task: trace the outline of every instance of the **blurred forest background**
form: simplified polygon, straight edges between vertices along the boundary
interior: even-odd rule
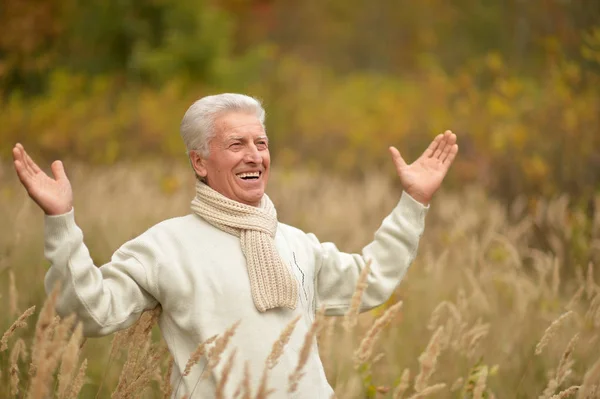
[[[220,92],[243,92],[264,100],[274,168],[268,192],[277,207],[280,220],[338,244],[343,251],[359,251],[401,195],[387,147],[394,144],[409,162],[418,157],[435,135],[451,128],[458,135],[460,153],[431,209],[417,259],[387,305],[363,315],[355,336],[361,337],[376,317],[398,299],[407,302],[376,344],[381,353],[353,368],[353,347],[338,338],[335,319],[329,321],[321,354],[328,376],[340,398],[403,397],[397,391],[432,357],[435,383],[445,384],[435,398],[547,398],[574,383],[582,387],[577,398],[591,398],[590,388],[600,392],[600,284],[596,282],[600,260],[600,0],[372,0],[222,0],[0,0],[0,226],[0,266],[1,334],[26,309],[44,302],[43,276],[49,266],[43,257],[43,224],[40,211],[21,188],[11,166],[11,148],[19,141],[47,171],[50,161],[62,158],[74,187],[76,216],[96,266],[108,261],[117,247],[163,219],[189,213],[193,179],[178,130],[184,111],[199,97]],[[88,340],[81,356],[90,359],[81,398],[109,397],[119,382],[123,358],[112,364],[111,337]],[[22,338],[35,344],[34,319],[27,329],[16,334],[0,352],[0,397],[17,397],[31,386]],[[546,328],[556,319],[567,320],[542,356],[533,353]],[[163,397],[155,381],[146,398]]]
[[[201,96],[223,91],[248,93],[264,100],[275,165],[279,168],[306,168],[363,177],[371,173],[393,173],[386,147],[395,144],[410,161],[418,156],[435,134],[450,128],[458,134],[461,153],[447,183],[450,188],[475,183],[508,202],[521,194],[531,198],[569,193],[575,205],[587,207],[600,188],[600,2],[595,0],[485,1],[468,0],[405,2],[390,0],[369,1],[193,0],[170,1],[160,0],[2,0],[0,16],[0,157],[7,162],[14,142],[22,142],[38,160],[69,159],[104,165],[124,160],[170,159],[185,163],[184,148],[177,131],[186,107]]]

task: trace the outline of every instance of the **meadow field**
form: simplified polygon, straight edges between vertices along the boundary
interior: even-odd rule
[[[277,208],[279,220],[316,234],[321,241],[334,241],[342,251],[360,251],[402,194],[386,148],[395,144],[408,162],[417,158],[435,135],[449,128],[458,136],[460,152],[432,204],[416,260],[390,300],[382,307],[360,315],[318,319],[310,333],[316,335],[328,378],[339,398],[600,398],[600,2],[592,0],[496,1],[451,0],[405,1],[316,0],[288,1],[263,0],[93,1],[45,0],[3,0],[0,24],[0,280],[0,398],[159,398],[168,396],[169,358],[154,320],[159,309],[146,313],[133,329],[108,337],[83,340],[73,318],[57,319],[44,288],[43,215],[19,185],[11,164],[11,149],[19,141],[42,166],[62,158],[75,190],[75,215],[96,265],[102,265],[121,244],[162,220],[188,213],[194,187],[178,128],[185,110],[201,96],[236,91],[257,97],[263,102],[274,168],[268,192]],[[202,348],[215,366],[215,378],[229,386],[240,384],[239,398],[265,398],[269,389],[223,378],[231,359],[219,357],[229,335],[225,334]],[[286,342],[286,329],[274,349],[280,350]],[[303,373],[301,363],[292,381]]]
[[[548,200],[521,197],[507,205],[495,201],[475,185],[452,192],[439,192],[431,205],[417,259],[388,303],[357,318],[321,318],[311,331],[318,336],[320,353],[338,398],[600,398],[600,270],[600,197],[596,197],[589,210],[571,207],[568,195]],[[102,338],[82,339],[73,319],[55,320],[42,283],[48,266],[43,257],[43,220],[42,213],[20,187],[10,163],[0,164],[0,298],[4,310],[0,314],[0,398],[76,397],[87,398],[124,397],[160,398],[167,394],[169,359],[150,311],[130,331]],[[192,174],[183,164],[153,162],[100,167],[71,163],[65,164],[75,191],[75,214],[96,265],[102,265],[121,244],[161,220],[187,213],[193,193]],[[369,242],[380,222],[398,200],[402,189],[387,174],[375,169],[354,181],[305,171],[274,171],[268,191],[278,210],[279,220],[316,234],[321,241],[334,241],[343,251],[358,251]],[[255,387],[240,390],[240,398],[265,397],[265,390]],[[207,351],[208,356],[219,355],[214,348],[227,342],[221,339]],[[233,386],[244,381],[225,381]]]

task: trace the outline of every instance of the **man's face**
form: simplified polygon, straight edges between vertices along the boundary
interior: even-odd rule
[[[262,198],[268,181],[270,165],[270,156],[266,134],[258,118],[253,114],[233,112],[225,114],[216,119],[215,124],[216,135],[209,143],[210,152],[208,158],[204,159],[200,158],[198,154],[192,152],[192,163],[198,175],[206,178],[206,183],[213,189],[228,198],[248,205],[257,206]]]

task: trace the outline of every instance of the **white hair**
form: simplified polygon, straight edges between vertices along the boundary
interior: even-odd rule
[[[203,97],[192,104],[185,113],[180,126],[180,133],[186,147],[188,155],[192,151],[199,151],[202,157],[207,157],[209,154],[209,144],[211,139],[216,135],[215,126],[216,119],[222,115],[231,112],[245,112],[256,115],[264,129],[265,111],[260,101],[256,98],[241,94],[227,93],[215,95]]]

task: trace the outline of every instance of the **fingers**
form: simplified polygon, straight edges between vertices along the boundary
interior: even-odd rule
[[[41,172],[41,169],[39,167],[31,158],[26,152],[23,148],[24,156],[25,154],[25,159],[29,168],[35,173],[37,173]]]
[[[456,135],[454,134],[450,131],[446,131],[444,139],[445,143],[445,145],[441,151],[438,158],[442,162],[446,159],[453,146],[456,142]]]
[[[36,173],[36,170],[39,171],[39,168],[35,165],[24,149],[24,147],[19,143],[17,143],[15,147],[17,149],[18,153],[18,159],[22,164],[28,174],[32,175]],[[14,152],[13,150],[13,154],[14,156]]]
[[[13,157],[15,162],[19,162],[20,168],[22,170],[25,172],[29,171],[28,170],[28,166],[24,157],[24,150],[21,144],[16,144],[14,148],[13,149]]]
[[[54,176],[55,180],[59,181],[63,180],[67,180],[67,177],[65,172],[63,163],[59,160],[57,160],[51,164],[51,169]]]
[[[17,172],[20,172],[24,174],[31,174],[31,171],[28,165],[24,156],[24,152],[23,147],[18,143],[13,149],[13,156],[16,169],[17,167]]]
[[[392,146],[388,148],[390,152],[395,165],[397,170],[399,170],[407,165],[400,153],[395,147]]]
[[[444,158],[442,162],[445,165],[451,165],[456,156],[458,152],[458,146],[457,144],[453,144],[448,152],[446,157]]]
[[[423,155],[428,158],[432,157],[437,149],[439,144],[443,137],[443,135],[442,134],[438,134],[431,143],[425,151]]]
[[[27,190],[29,190],[31,178],[31,174],[25,164],[21,152],[16,146],[13,150],[14,166],[18,177],[21,182]]]
[[[436,158],[441,160],[441,157],[444,151],[448,146],[448,141],[450,140],[452,133],[448,130],[443,134],[439,144],[438,147],[434,153],[433,158]]]

